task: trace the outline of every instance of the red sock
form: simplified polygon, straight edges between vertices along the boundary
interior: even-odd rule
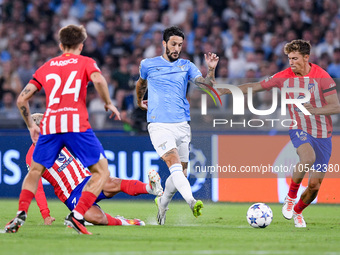
[[[97,197],[92,193],[87,191],[83,191],[80,198],[78,203],[74,209],[76,211],[82,215],[83,215],[83,217],[86,212],[93,204],[96,201]]]
[[[122,224],[121,220],[117,219],[106,213],[105,214],[108,220],[108,224],[106,225],[110,226],[117,225],[122,225]]]
[[[23,189],[20,194],[19,201],[19,206],[18,211],[25,211],[27,213],[29,207],[31,202],[34,197],[34,193],[31,192],[31,191],[24,189]]]
[[[136,196],[142,194],[148,194],[147,190],[146,189],[146,184],[137,180],[122,180],[121,183],[121,191],[127,194],[132,196]]]
[[[296,205],[294,206],[294,210],[297,214],[301,214],[304,209],[308,206],[310,205],[308,204],[306,204],[300,199]]]
[[[295,199],[297,197],[297,193],[300,185],[300,182],[299,184],[295,183],[292,179],[291,182],[289,189],[288,196],[291,198]]]

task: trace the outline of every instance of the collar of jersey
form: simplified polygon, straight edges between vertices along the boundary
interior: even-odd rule
[[[161,60],[162,59],[166,62],[170,64],[174,64],[178,61],[181,59],[179,59],[173,62],[171,62],[167,60],[161,55],[160,58],[161,56]]]

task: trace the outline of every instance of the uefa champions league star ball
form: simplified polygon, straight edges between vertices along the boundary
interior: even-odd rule
[[[247,220],[250,225],[251,226],[255,228],[264,228],[268,226],[272,221],[273,217],[273,213],[270,207],[267,205],[263,203],[256,203],[252,205],[248,208],[247,215]]]

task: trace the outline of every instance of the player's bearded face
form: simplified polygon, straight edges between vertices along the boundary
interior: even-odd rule
[[[175,61],[179,58],[180,54],[181,53],[175,50],[171,51],[167,45],[166,47],[166,54],[170,61],[170,62],[174,62]]]
[[[166,44],[165,47],[166,51],[165,52],[170,62],[174,62],[175,61],[179,58],[181,51],[183,42],[183,38],[178,36],[171,36],[169,40]]]

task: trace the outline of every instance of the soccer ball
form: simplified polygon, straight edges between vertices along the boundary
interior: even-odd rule
[[[267,205],[263,203],[256,203],[252,205],[248,208],[247,215],[247,220],[250,225],[251,226],[255,228],[264,228],[271,224],[273,218],[273,214],[271,208]]]

